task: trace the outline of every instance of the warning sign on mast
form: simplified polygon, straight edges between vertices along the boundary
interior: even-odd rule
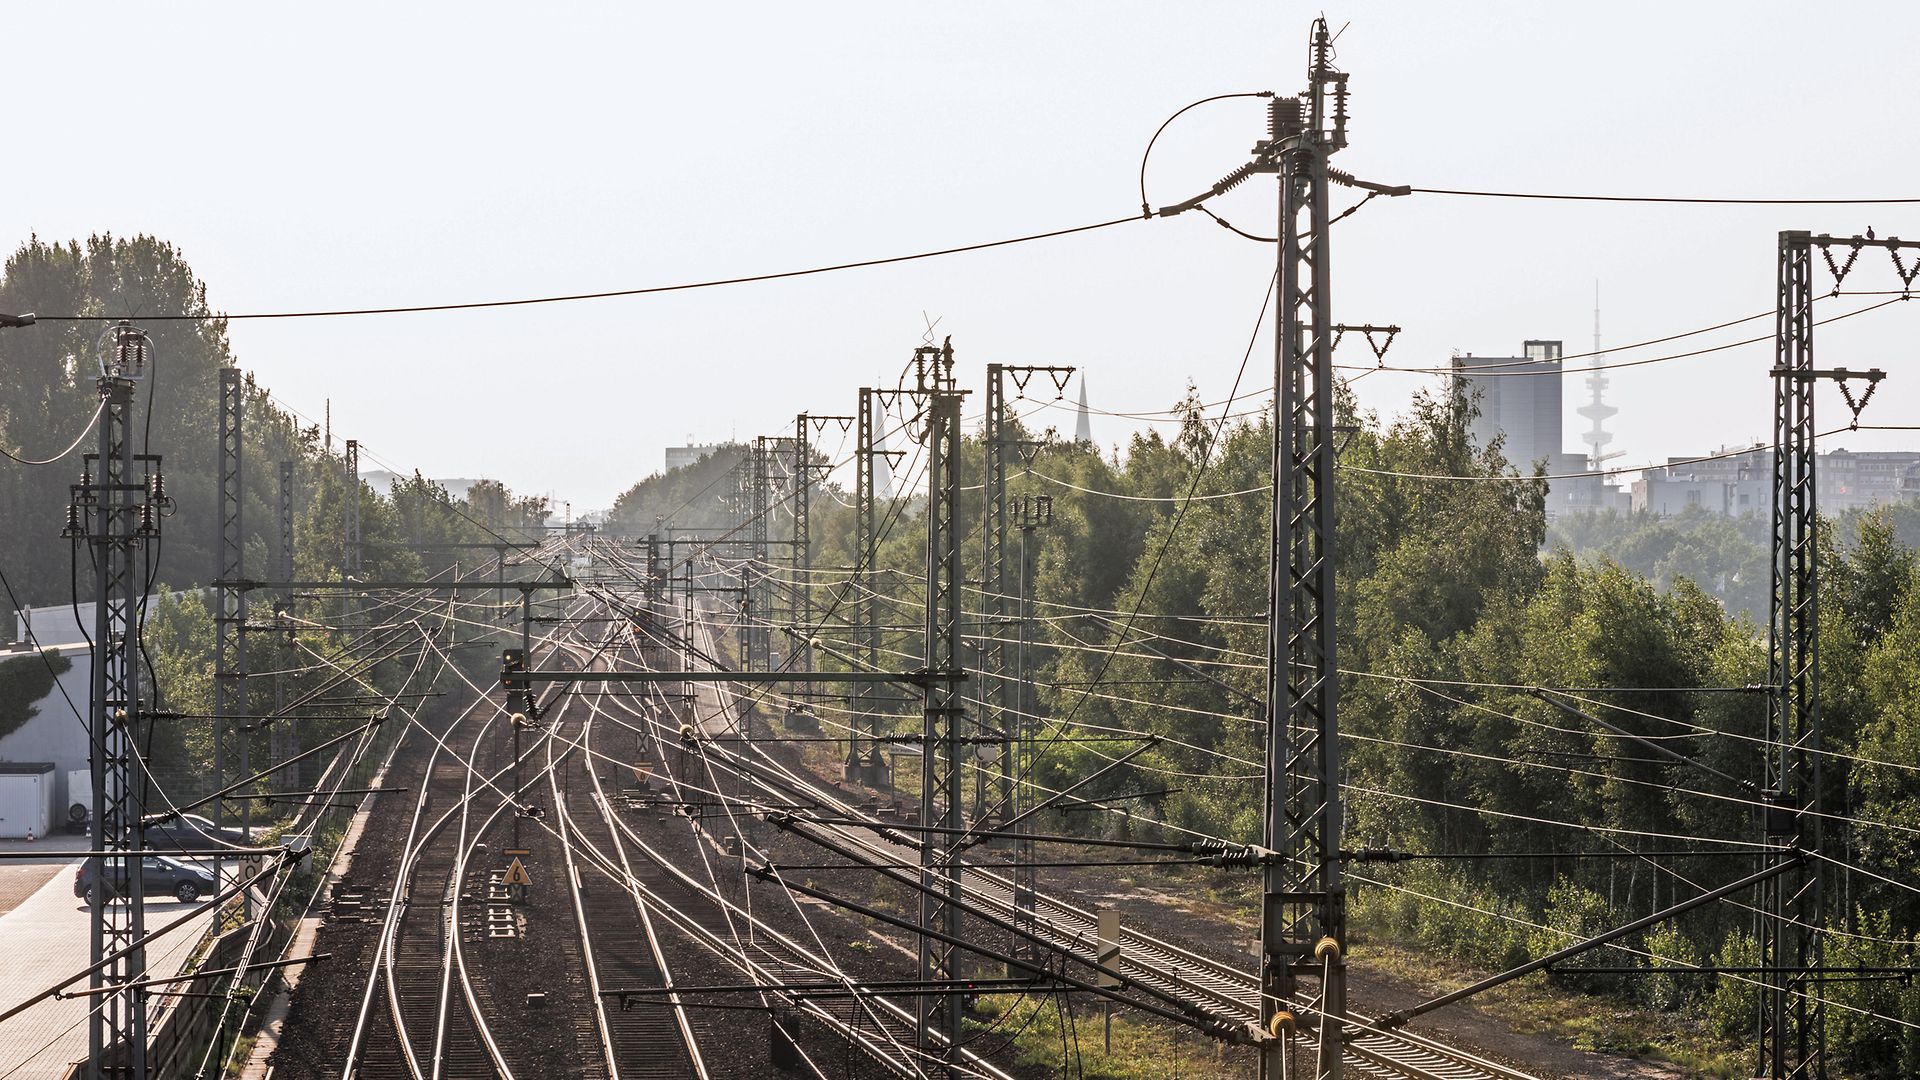
[[[531,885],[531,879],[529,874],[520,859],[516,857],[512,861],[506,873],[502,883],[508,886],[518,886],[525,887]]]

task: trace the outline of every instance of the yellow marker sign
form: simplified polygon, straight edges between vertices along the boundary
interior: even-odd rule
[[[510,865],[505,875],[504,884],[510,886],[516,885],[523,886],[531,886],[531,877],[517,856]]]

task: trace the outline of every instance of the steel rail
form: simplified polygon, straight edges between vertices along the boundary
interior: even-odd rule
[[[1176,987],[1226,1010],[1233,1018],[1250,1022],[1258,1017],[1254,976],[1171,944],[1131,931],[1123,931],[1122,960],[1131,976],[1143,984]],[[1455,1080],[1466,1076],[1504,1080],[1535,1080],[1528,1074],[1410,1033],[1389,1033],[1372,1028],[1367,1017],[1353,1017],[1356,1031],[1346,1042],[1350,1062],[1377,1075],[1380,1068],[1400,1070],[1392,1075],[1440,1080]],[[826,789],[791,775],[779,763],[756,767],[739,757],[734,775],[783,798],[810,798],[836,807],[844,813],[871,821],[867,828],[886,835],[887,823],[873,820]],[[1036,904],[1039,923],[1054,930],[1060,943],[1085,960],[1094,957],[1097,922],[1092,914],[1043,895]],[[971,898],[1009,915],[1015,912],[1010,884],[981,868],[967,867],[965,889]],[[895,856],[862,837],[843,831],[843,835],[890,859]],[[619,702],[629,713],[657,728],[658,720]],[[710,746],[707,758],[736,756],[730,751]]]
[[[750,926],[759,937],[761,950],[777,957],[767,943],[777,946],[789,965],[847,983],[852,977],[831,960],[819,956],[755,914],[735,903],[713,886],[701,883],[640,837],[628,823],[610,815],[608,819],[620,835],[669,876],[726,917]],[[913,1061],[914,1052],[906,1047],[918,1021],[912,1012],[885,998],[862,995],[859,1004],[879,1009],[892,1019],[893,1030],[884,1030],[884,1020],[868,1012],[893,1047],[878,1042],[875,1035],[816,1001],[793,1001],[794,1007],[822,1021],[879,1063],[902,1076],[927,1078],[928,1074]],[[636,878],[628,880],[627,887],[647,896],[670,921],[757,982],[780,984],[785,973],[771,970],[705,926],[691,913],[679,909]],[[1011,1079],[975,1052],[964,1048],[964,1071],[998,1080]],[[632,709],[625,701],[622,709]]]

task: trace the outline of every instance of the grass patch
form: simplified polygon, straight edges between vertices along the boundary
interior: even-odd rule
[[[1230,1047],[1176,1025],[1138,1019],[1123,1010],[1113,1018],[1111,1051],[1107,1051],[1100,1005],[1083,996],[1072,999],[1070,1010],[1059,994],[1039,997],[1007,994],[984,996],[965,1026],[979,1051],[992,1055],[1011,1041],[1016,1061],[1023,1066],[1057,1069],[1070,1062],[1065,1074],[1092,1080],[1241,1080],[1258,1067],[1248,1047]]]
[[[1751,1076],[1751,1049],[1714,1034],[1702,1017],[1635,1006],[1616,997],[1580,993],[1551,986],[1542,973],[1534,973],[1472,999],[1478,1010],[1502,1021],[1517,1033],[1556,1039],[1581,1050],[1671,1063],[1699,1076],[1730,1078]],[[1439,993],[1452,991],[1490,973],[1403,944],[1370,936],[1366,940],[1356,939],[1350,962],[1354,969],[1382,971]]]

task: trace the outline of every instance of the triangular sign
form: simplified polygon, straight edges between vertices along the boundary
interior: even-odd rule
[[[531,886],[531,878],[520,859],[516,857],[512,861],[505,875],[503,884],[508,885]]]

